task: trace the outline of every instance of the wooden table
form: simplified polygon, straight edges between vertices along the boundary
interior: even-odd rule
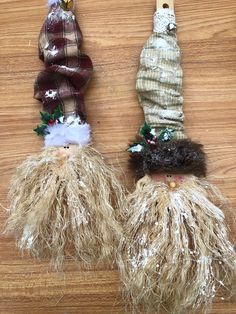
[[[236,207],[236,41],[235,37],[236,17],[236,2],[232,0],[219,1],[176,0],[176,10],[179,29],[178,36],[183,55],[185,108],[187,132],[194,140],[204,143],[208,155],[209,179],[220,187]],[[95,71],[86,99],[88,118],[93,128],[94,144],[110,162],[120,166],[121,177],[125,185],[131,189],[134,185],[134,177],[127,169],[128,155],[125,150],[129,141],[133,139],[143,119],[143,114],[138,104],[135,89],[135,81],[140,51],[152,28],[152,15],[154,11],[155,1],[133,0],[80,0],[77,10],[79,21],[84,34],[84,51],[89,54],[94,63]],[[0,140],[1,144],[0,157],[0,203],[7,208],[6,199],[10,178],[16,166],[30,154],[40,151],[43,142],[31,132],[39,121],[40,104],[32,98],[34,79],[43,65],[37,58],[37,38],[47,10],[43,0],[24,1],[20,0],[0,0],[0,120]],[[124,313],[124,306],[119,291],[118,273],[114,270],[78,271],[73,262],[67,265],[65,273],[51,272],[47,263],[38,263],[26,256],[22,258],[15,246],[14,239],[0,235],[0,314],[27,314],[36,313],[51,314]],[[218,299],[212,313],[236,314],[236,305]],[[6,214],[3,208],[0,212],[1,231],[6,219]],[[228,212],[227,216],[232,228],[232,234],[236,231]]]

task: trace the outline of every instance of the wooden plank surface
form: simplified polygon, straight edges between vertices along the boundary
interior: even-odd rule
[[[236,208],[236,40],[235,36],[236,18],[236,2],[231,0],[220,1],[192,0],[176,0],[176,10],[179,29],[178,34],[183,56],[185,108],[187,132],[193,139],[203,143],[208,155],[209,179],[220,187]],[[123,182],[128,188],[132,188],[134,183],[133,175],[127,169],[128,155],[125,151],[128,143],[134,136],[143,119],[143,114],[138,105],[135,89],[135,79],[141,48],[151,32],[155,0],[79,0],[77,13],[84,36],[84,50],[93,60],[95,68],[94,76],[86,97],[87,110],[89,121],[93,127],[94,145],[105,155],[109,162],[119,166]],[[7,207],[6,197],[10,178],[17,164],[24,160],[28,155],[39,151],[43,143],[31,132],[39,120],[39,103],[32,98],[34,79],[43,65],[37,58],[37,37],[47,11],[44,0],[0,0],[0,143],[0,201],[3,207]],[[14,239],[0,235],[0,314],[25,314],[38,313],[51,314],[124,313],[125,305],[120,296],[118,275],[115,270],[78,271],[76,266],[72,262],[67,265],[65,273],[51,272],[46,263],[38,263],[26,256],[22,257],[15,247]],[[236,313],[236,305],[227,301],[217,300],[211,313],[226,314]],[[3,208],[0,212],[1,232],[6,218],[6,214]],[[236,228],[232,223],[227,212],[227,217],[231,224],[232,234],[236,233]]]

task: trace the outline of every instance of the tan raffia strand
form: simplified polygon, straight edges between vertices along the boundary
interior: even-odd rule
[[[190,176],[186,177],[184,182],[179,189],[171,190],[166,184],[153,181],[148,175],[137,182],[136,190],[131,194],[128,200],[129,206],[129,217],[126,224],[126,240],[123,244],[123,256],[120,265],[125,287],[134,307],[134,313],[156,313],[161,310],[177,314],[190,313],[201,306],[206,310],[220,287],[225,289],[227,293],[231,291],[235,278],[235,264],[236,258],[233,246],[228,240],[222,209],[226,208],[227,204],[224,198],[216,188],[205,180]]]
[[[33,256],[41,258],[49,258],[54,266],[59,268],[72,251],[75,258],[86,266],[110,261],[112,266],[116,244],[121,234],[121,226],[115,221],[120,220],[119,214],[121,206],[120,202],[123,198],[123,191],[114,174],[114,170],[108,167],[99,153],[91,147],[80,148],[72,145],[68,153],[62,148],[47,148],[39,155],[30,157],[18,168],[12,183],[10,194],[10,217],[7,222],[6,232],[16,234],[18,246],[23,250],[29,250]],[[113,209],[112,205],[116,206],[117,210]]]
[[[173,187],[161,180],[153,179],[152,174],[145,176],[138,181],[135,191],[129,195],[127,217],[125,225],[125,235],[120,245],[120,256],[119,263],[121,278],[124,284],[124,294],[134,313],[156,313],[165,312],[175,314],[190,314],[200,310],[207,314],[214,298],[217,293],[230,296],[235,292],[236,272],[236,256],[235,249],[229,241],[223,210],[230,209],[224,198],[216,188],[205,180],[192,175],[184,175],[182,182]],[[181,95],[182,81],[182,72],[180,64],[180,53],[175,33],[167,31],[167,25],[174,22],[174,16],[173,11],[157,10],[154,20],[154,33],[149,39],[142,51],[140,69],[138,73],[137,86],[140,102],[145,114],[145,120],[158,131],[166,127],[177,130],[176,137],[181,140],[185,137],[183,124],[184,118],[182,110],[183,100]]]

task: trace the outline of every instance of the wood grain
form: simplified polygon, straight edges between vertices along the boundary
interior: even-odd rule
[[[209,179],[220,187],[232,203],[236,207],[236,65],[236,41],[235,37],[236,17],[236,2],[231,0],[217,0],[213,1],[201,0],[176,0],[176,10],[179,29],[178,36],[183,55],[185,108],[187,132],[194,139],[204,144],[208,155]],[[156,1],[132,0],[80,0],[77,10],[80,24],[84,34],[84,51],[90,55],[94,63],[95,69],[93,80],[86,96],[87,112],[94,134],[94,144],[107,158],[109,162],[119,165],[123,183],[129,188],[133,188],[134,178],[127,168],[128,155],[125,151],[128,143],[134,136],[143,119],[143,114],[138,105],[135,89],[135,81],[140,51],[152,28],[152,16]],[[37,38],[47,10],[43,0],[24,1],[20,0],[0,0],[0,102],[0,140],[1,144],[0,159],[0,201],[3,207],[7,207],[7,194],[10,178],[16,166],[29,155],[40,150],[42,143],[31,131],[39,121],[39,103],[32,98],[34,79],[43,65],[37,58]],[[0,314],[27,314],[36,313],[61,314],[124,313],[126,305],[122,302],[119,290],[118,273],[114,270],[78,271],[73,262],[68,263],[64,274],[50,271],[46,262],[39,264],[27,256],[22,257],[15,247],[14,239],[0,235]],[[236,313],[236,305],[227,301],[217,300],[211,313],[226,314]],[[1,231],[6,219],[4,208],[0,212]],[[230,222],[233,235],[236,231],[228,212],[226,216]]]

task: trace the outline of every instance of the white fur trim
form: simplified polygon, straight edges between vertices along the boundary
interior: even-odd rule
[[[47,135],[45,137],[45,146],[47,147],[60,146],[65,146],[70,144],[74,144],[82,146],[86,146],[90,144],[90,138],[91,130],[90,125],[86,123],[87,124],[83,124],[75,126],[71,126],[64,124],[57,124],[51,127],[48,127],[47,131],[51,133]]]

